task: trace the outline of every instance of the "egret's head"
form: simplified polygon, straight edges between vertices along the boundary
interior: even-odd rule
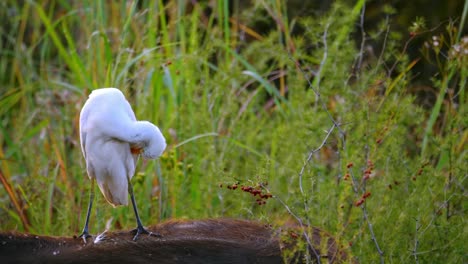
[[[145,158],[149,159],[153,159],[157,158],[162,155],[162,154],[166,147],[166,142],[164,137],[158,127],[148,122],[142,121],[139,122],[144,122],[148,124],[146,124],[148,136],[148,140],[143,148],[141,155]]]

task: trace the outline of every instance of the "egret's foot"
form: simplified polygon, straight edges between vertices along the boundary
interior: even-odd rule
[[[92,237],[88,232],[89,231],[83,231],[81,235],[78,236],[78,238],[82,238],[85,244],[87,243],[86,239]]]
[[[151,232],[146,230],[143,226],[140,226],[135,229],[134,229],[130,232],[135,234],[133,241],[136,241],[138,238],[140,234],[148,234],[149,236],[162,237],[158,232]]]

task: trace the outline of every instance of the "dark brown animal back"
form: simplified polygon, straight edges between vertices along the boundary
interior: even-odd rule
[[[136,242],[132,240],[133,236],[129,231],[106,232],[90,239],[86,245],[80,238],[51,237],[9,233],[0,234],[0,263],[274,263],[283,263],[282,248],[286,246],[280,243],[280,232],[257,222],[229,219],[211,219],[203,220],[169,221],[149,228],[150,231],[160,233],[161,237],[141,235]],[[324,257],[329,254],[340,255],[335,252],[323,252]],[[327,250],[337,250],[335,246]]]

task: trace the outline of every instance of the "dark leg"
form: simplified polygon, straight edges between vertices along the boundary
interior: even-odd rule
[[[89,218],[90,218],[91,211],[94,197],[94,190],[95,180],[93,177],[91,180],[91,187],[90,192],[89,201],[85,225],[81,234],[79,237],[79,238],[83,238],[85,244],[87,238],[91,237],[91,236],[88,231]]]
[[[135,241],[137,240],[139,235],[142,234],[147,234],[151,235],[160,236],[159,234],[150,232],[145,229],[142,224],[140,219],[136,204],[133,191],[133,187],[130,181],[131,180],[127,178],[128,180],[128,191],[130,195],[134,211],[136,218],[137,224],[137,228],[132,232],[136,232],[136,233],[133,239]]]

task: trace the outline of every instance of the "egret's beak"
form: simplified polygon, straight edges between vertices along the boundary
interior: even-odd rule
[[[135,146],[131,146],[130,149],[130,150],[132,154],[137,154],[137,155],[142,153],[143,151],[143,149],[139,147]]]

